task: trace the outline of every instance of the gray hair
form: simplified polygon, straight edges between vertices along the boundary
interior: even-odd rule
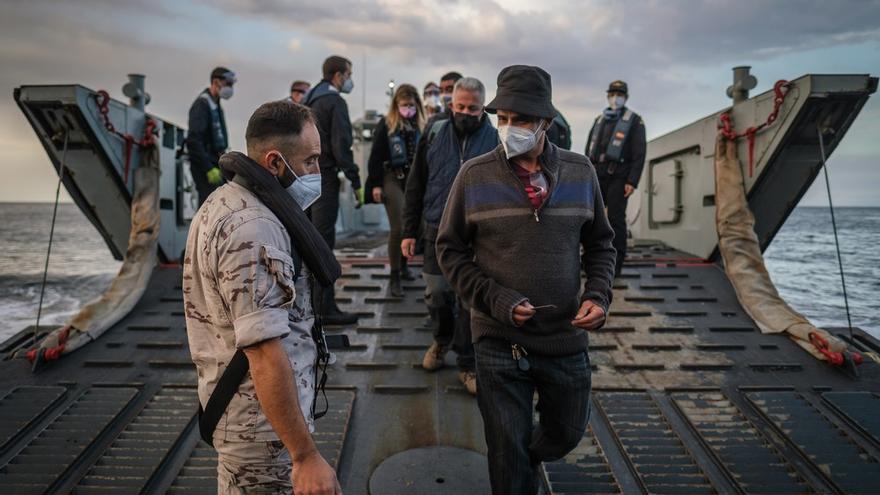
[[[453,93],[460,89],[479,94],[479,99],[481,104],[485,103],[485,88],[482,82],[475,78],[471,77],[463,77],[456,82],[454,86]]]

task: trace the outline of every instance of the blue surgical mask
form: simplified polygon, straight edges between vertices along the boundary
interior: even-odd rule
[[[354,84],[352,79],[348,78],[344,82],[340,91],[342,93],[348,94],[349,93],[353,90]]]
[[[287,193],[291,196],[304,211],[311,206],[321,195],[321,174],[311,174],[298,176],[283,156],[279,152],[279,156],[287,168],[294,177],[294,181],[286,188]]]
[[[228,86],[228,85],[220,88],[219,93],[219,97],[223,99],[229,99],[233,96],[234,92],[234,90],[233,86]]]

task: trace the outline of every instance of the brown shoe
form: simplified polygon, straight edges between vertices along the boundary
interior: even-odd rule
[[[444,358],[449,349],[449,346],[441,346],[438,342],[434,341],[426,352],[423,359],[422,365],[425,370],[432,371],[438,370],[445,365]]]
[[[471,395],[476,396],[477,394],[477,378],[475,372],[471,371],[460,371],[458,375],[460,381]]]

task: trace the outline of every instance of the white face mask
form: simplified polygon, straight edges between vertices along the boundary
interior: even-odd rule
[[[608,100],[609,107],[613,110],[617,110],[623,107],[626,101],[625,97],[617,95],[613,96],[608,96],[607,100]]]
[[[219,97],[223,99],[229,99],[233,96],[234,92],[234,90],[232,86],[224,86],[220,88],[219,93]]]
[[[508,159],[527,153],[535,148],[542,132],[543,121],[540,121],[535,131],[514,126],[506,125],[498,127],[498,134],[506,153]]]
[[[321,195],[321,177],[320,173],[297,176],[284,157],[279,154],[281,159],[289,171],[295,178],[291,185],[285,189],[304,211],[313,204]]]

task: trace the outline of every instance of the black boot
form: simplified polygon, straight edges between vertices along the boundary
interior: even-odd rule
[[[400,276],[402,280],[411,281],[416,280],[416,275],[412,273],[408,267],[408,262],[407,258],[403,257],[401,265]]]
[[[322,324],[330,326],[334,326],[351,325],[357,323],[358,319],[358,315],[344,312],[337,306],[335,299],[335,292],[333,287],[327,288],[322,286],[320,301],[321,303],[320,312],[322,319]]]
[[[391,296],[396,298],[400,298],[404,297],[404,293],[401,284],[401,272],[396,270],[392,270],[390,274],[389,290]]]

